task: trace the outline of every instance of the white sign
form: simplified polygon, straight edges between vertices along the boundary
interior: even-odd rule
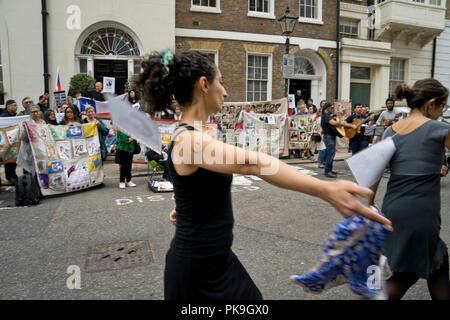
[[[293,78],[295,73],[294,72],[295,60],[295,56],[291,54],[284,54],[283,57],[283,78]]]
[[[289,94],[288,97],[289,104],[288,107],[292,109],[295,109],[296,105],[295,104],[295,94]]]
[[[103,92],[115,93],[115,78],[111,77],[104,77],[103,80]]]

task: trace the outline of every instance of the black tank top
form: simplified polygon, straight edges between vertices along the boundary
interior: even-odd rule
[[[177,133],[173,138],[169,148],[168,157],[169,172],[174,188],[177,217],[176,232],[171,244],[171,249],[174,254],[183,257],[206,258],[227,254],[231,248],[233,237],[232,230],[234,222],[231,194],[232,174],[224,174],[211,171],[201,168],[189,176],[179,176],[175,170],[172,160],[172,150]],[[195,130],[194,128],[185,124],[179,124],[189,130]]]

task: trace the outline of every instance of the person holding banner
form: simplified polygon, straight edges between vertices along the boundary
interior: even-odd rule
[[[106,126],[101,119],[96,119],[95,116],[95,110],[93,106],[87,106],[85,110],[87,118],[82,121],[82,123],[95,123],[97,127],[101,153],[103,163],[106,159],[108,154],[105,140],[109,133],[109,129]]]
[[[441,222],[440,207],[440,171],[442,163],[442,156],[445,147],[450,147],[450,125],[435,120],[444,113],[450,91],[438,81],[432,78],[416,81],[412,88],[403,83],[395,87],[395,96],[397,100],[405,99],[411,110],[410,116],[395,123],[385,131],[383,139],[391,137],[395,144],[396,149],[389,163],[391,173],[383,201],[382,211],[393,223],[394,231],[386,236],[384,252],[394,276],[387,280],[387,288],[389,299],[396,300],[401,299],[410,287],[420,278],[427,280],[428,288],[432,299],[450,300],[450,283],[448,253],[447,246],[440,237]],[[379,182],[370,188],[375,192],[369,197],[369,204],[377,207],[374,201]]]
[[[53,110],[47,110],[44,114],[44,119],[45,123],[52,125],[58,125],[55,114]]]
[[[5,182],[9,183],[14,184],[17,179],[16,168],[17,167],[16,163],[5,163]],[[5,109],[3,109],[0,115],[0,117],[16,117],[17,107],[18,109],[17,104],[15,100],[9,99],[11,100],[6,101],[5,105]]]
[[[389,228],[390,221],[360,203],[357,196],[369,197],[371,191],[348,181],[326,182],[304,174],[275,158],[263,153],[249,151],[224,143],[209,136],[203,128],[209,114],[220,112],[227,94],[223,84],[220,70],[205,54],[195,50],[182,52],[175,54],[169,50],[161,53],[155,52],[142,62],[143,71],[136,82],[143,89],[144,99],[155,111],[161,111],[168,105],[173,96],[184,108],[183,123],[179,126],[172,137],[168,154],[169,173],[174,186],[176,208],[170,213],[169,218],[176,227],[175,234],[167,253],[164,277],[164,298],[170,300],[233,300],[262,299],[261,293],[247,272],[231,249],[233,237],[232,231],[234,222],[231,194],[233,173],[258,176],[270,183],[279,187],[304,193],[321,198],[330,203],[345,217],[358,214],[383,223]]]
[[[64,120],[59,124],[62,125],[67,125],[69,126],[80,125],[80,120],[78,117],[74,107],[68,107],[65,109],[64,116]]]
[[[35,168],[33,155],[28,135],[25,126],[25,122],[23,122],[20,129],[20,134],[21,144],[17,158],[17,164],[23,168],[24,173],[30,173],[34,178],[35,174]],[[39,107],[33,104],[29,109],[30,113],[30,118],[29,122],[33,124],[46,124],[46,122],[41,119],[41,111]]]

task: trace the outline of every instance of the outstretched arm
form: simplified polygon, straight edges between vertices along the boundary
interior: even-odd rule
[[[249,151],[223,143],[197,131],[185,131],[178,137],[173,150],[172,157],[177,172],[182,175],[187,175],[191,174],[200,167],[212,171],[231,174],[236,173],[246,175],[255,175],[278,187],[308,194],[323,199],[331,204],[345,217],[356,215],[361,215],[384,224],[389,229],[391,224],[389,220],[375,213],[358,200],[357,196],[368,198],[373,193],[369,189],[361,187],[349,181],[326,182],[302,173],[281,161],[267,154]],[[188,145],[192,148],[182,148]]]

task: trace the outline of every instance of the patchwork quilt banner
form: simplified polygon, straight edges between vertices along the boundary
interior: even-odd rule
[[[80,190],[92,187],[101,184],[104,176],[100,151],[100,145],[97,128],[95,124],[85,124],[77,126],[58,126],[33,124],[26,122],[26,129],[30,140],[40,187],[42,195],[46,196],[66,193]]]
[[[314,130],[314,115],[301,115],[299,116],[291,116],[289,119],[289,149],[305,149],[309,147],[311,142],[311,138],[312,132],[316,131],[316,132],[320,131],[317,128]]]
[[[18,124],[11,126],[0,128],[0,165],[8,162],[12,162],[16,161],[17,156],[19,152],[20,144],[20,129]]]

